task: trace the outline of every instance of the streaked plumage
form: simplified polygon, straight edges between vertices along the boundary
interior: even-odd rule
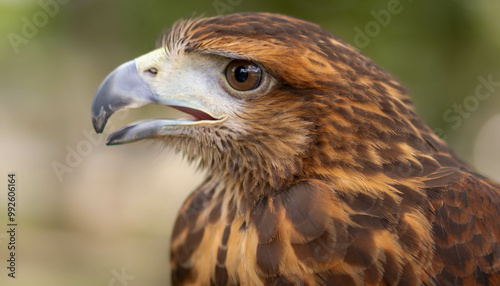
[[[144,138],[155,138],[180,151],[207,171],[207,177],[203,184],[191,194],[181,209],[174,228],[171,247],[172,280],[174,285],[500,285],[500,197],[500,186],[477,173],[460,160],[425,124],[415,112],[406,90],[396,79],[354,48],[312,23],[281,15],[261,13],[245,13],[177,22],[165,35],[157,50],[123,66],[101,86],[93,105],[94,127],[101,132],[107,119],[116,109],[139,106],[152,102],[173,106],[193,115],[187,120],[150,120],[124,127],[111,135],[108,144],[126,143]],[[257,87],[248,91],[237,91],[227,84],[227,66],[234,59],[246,60],[262,69],[262,79]],[[116,86],[130,84],[122,70],[135,71],[132,92],[116,91]]]

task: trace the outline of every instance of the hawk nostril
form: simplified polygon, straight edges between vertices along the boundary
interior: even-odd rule
[[[150,74],[151,75],[156,76],[158,72],[157,68],[150,68],[145,71],[145,72]]]

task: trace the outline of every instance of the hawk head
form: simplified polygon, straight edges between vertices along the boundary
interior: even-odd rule
[[[403,176],[401,169],[424,170],[424,165],[435,165],[435,160],[425,154],[430,148],[446,150],[446,146],[428,128],[415,113],[405,88],[391,75],[380,68],[357,50],[315,24],[286,16],[264,13],[243,13],[209,18],[201,18],[178,22],[164,35],[158,49],[124,64],[111,73],[100,86],[92,106],[93,124],[97,132],[102,132],[109,117],[118,109],[135,108],[152,103],[173,107],[189,115],[178,119],[149,119],[133,123],[118,130],[109,136],[108,144],[123,144],[147,138],[159,140],[183,153],[208,171],[209,176],[219,178],[229,185],[245,189],[246,196],[255,198],[267,192],[275,191],[303,177],[327,179],[335,182],[340,192],[355,183],[364,185],[359,176],[367,177],[376,174]]]

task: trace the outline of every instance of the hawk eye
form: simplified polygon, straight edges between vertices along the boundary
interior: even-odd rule
[[[256,64],[252,62],[245,60],[232,60],[229,64],[226,69],[226,78],[230,86],[235,89],[239,91],[247,91],[252,90],[258,87],[261,81],[262,73],[261,68]]]

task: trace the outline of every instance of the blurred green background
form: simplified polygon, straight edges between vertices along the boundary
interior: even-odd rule
[[[90,117],[90,106],[98,85],[114,67],[153,49],[158,35],[178,19],[203,14],[207,16],[246,11],[263,11],[283,13],[315,22],[354,45],[359,30],[368,35],[361,50],[408,85],[419,114],[466,160],[483,173],[500,180],[500,83],[500,2],[492,0],[462,1],[436,1],[384,0],[380,1],[232,0],[201,1],[119,0],[0,0],[0,155],[2,184],[7,185],[7,172],[16,171],[18,178],[18,267],[16,280],[6,277],[7,238],[5,234],[7,197],[5,189],[0,196],[0,285],[168,285],[168,243],[173,221],[182,202],[204,176],[177,156],[146,141],[123,146],[105,147],[103,141],[109,131],[129,122],[153,116],[168,117],[163,108],[146,107],[113,117],[103,136],[93,135]],[[388,8],[399,11],[383,19]],[[489,98],[478,97],[478,91]]]

